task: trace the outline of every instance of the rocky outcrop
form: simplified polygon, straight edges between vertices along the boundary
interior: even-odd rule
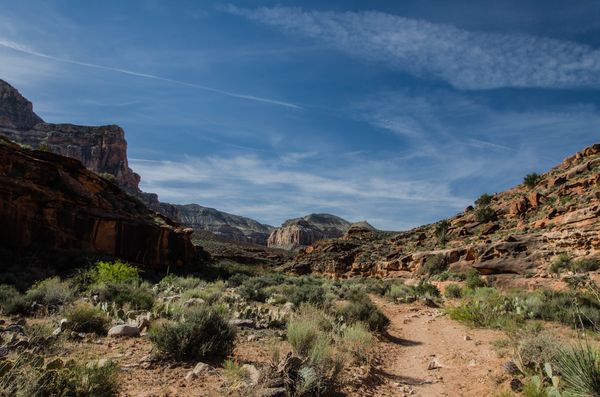
[[[4,81],[0,79],[0,133],[15,142],[35,148],[44,150],[79,160],[89,169],[98,173],[112,175],[120,186],[133,191],[139,191],[139,186],[140,177],[129,168],[127,157],[127,144],[124,137],[124,132],[119,126],[111,125],[95,127],[81,126],[69,124],[52,124],[46,123],[33,112],[32,104],[13,87]]]
[[[564,253],[573,258],[600,258],[600,144],[595,144],[570,157],[541,177],[535,186],[521,185],[486,198],[486,203],[471,207],[441,223],[423,226],[401,233],[370,231],[365,227],[351,227],[343,239],[319,241],[300,251],[295,258],[287,263],[287,268],[298,273],[314,272],[334,277],[369,276],[374,277],[409,277],[419,273],[428,260],[435,260],[449,270],[477,269],[482,275],[507,275],[549,278],[549,266],[557,256]]]
[[[273,231],[269,237],[268,242],[269,247],[288,249],[294,249],[299,247],[308,246],[320,240],[342,237],[352,224],[344,219],[328,214],[311,214],[301,218],[291,219],[283,223],[281,227]]]
[[[0,127],[19,130],[27,130],[32,128],[39,123],[43,123],[43,120],[33,112],[33,106],[31,102],[25,98],[14,88],[4,81],[0,79]]]
[[[0,244],[9,248],[22,249],[32,248],[83,252],[93,254],[106,254],[149,266],[180,266],[194,258],[197,252],[190,239],[191,229],[183,229],[167,218],[150,211],[143,204],[120,189],[116,184],[88,170],[77,160],[44,151],[26,149],[0,137],[0,217]]]

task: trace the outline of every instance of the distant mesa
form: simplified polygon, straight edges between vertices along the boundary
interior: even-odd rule
[[[281,227],[273,231],[268,239],[268,246],[273,248],[294,249],[308,246],[320,240],[342,237],[348,230],[352,224],[342,218],[329,214],[311,214],[301,218],[290,219],[284,222]]]

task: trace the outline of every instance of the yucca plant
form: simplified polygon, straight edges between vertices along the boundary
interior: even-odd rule
[[[600,357],[597,350],[595,349],[586,341],[570,348],[560,350],[558,356],[558,369],[562,377],[562,380],[570,395],[576,397],[586,397],[591,396],[596,397],[600,397]]]

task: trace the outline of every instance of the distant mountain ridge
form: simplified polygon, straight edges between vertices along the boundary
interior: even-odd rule
[[[241,242],[249,242],[263,245],[267,245],[267,240],[274,227],[262,224],[254,220],[194,204],[180,205],[160,202],[156,194],[143,192],[139,189],[140,176],[128,167],[127,144],[124,130],[116,125],[99,126],[95,127],[66,124],[48,124],[34,112],[32,103],[15,88],[5,81],[0,79],[0,134],[20,144],[27,145],[35,149],[45,150],[81,161],[84,165],[88,169],[115,180],[120,187],[143,202],[149,208],[164,215],[181,224],[196,230],[209,231],[223,238]]]

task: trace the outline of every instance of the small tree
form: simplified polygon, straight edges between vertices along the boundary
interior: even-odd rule
[[[539,174],[535,173],[530,173],[525,176],[524,179],[523,183],[528,187],[532,188],[536,186],[542,177]]]

